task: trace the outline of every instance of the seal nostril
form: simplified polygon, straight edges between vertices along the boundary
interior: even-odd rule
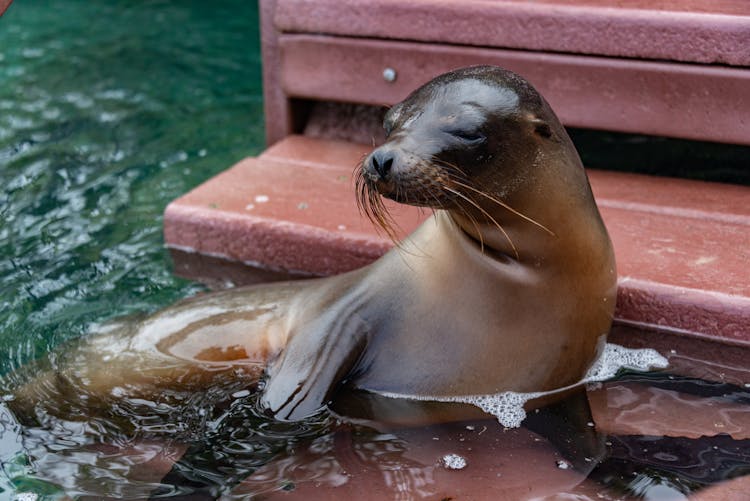
[[[385,178],[390,171],[392,167],[393,161],[393,155],[390,153],[377,151],[372,154],[371,159],[372,165],[374,169],[379,175],[381,178]]]
[[[383,163],[381,171],[380,170],[381,175],[384,175],[388,173],[391,169],[393,161],[393,157],[388,157]]]

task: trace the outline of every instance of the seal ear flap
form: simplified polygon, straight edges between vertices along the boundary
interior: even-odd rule
[[[544,138],[548,139],[553,137],[553,132],[551,128],[548,123],[537,117],[531,117],[530,122],[534,128],[534,132],[538,135]]]
[[[525,115],[528,122],[532,127],[535,134],[543,138],[548,139],[552,138],[554,135],[553,131],[549,124],[534,113],[529,112]]]

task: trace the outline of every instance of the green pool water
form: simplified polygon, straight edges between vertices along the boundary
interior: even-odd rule
[[[162,212],[167,203],[243,157],[257,153],[264,144],[257,2],[241,0],[200,1],[60,0],[16,0],[0,21],[0,257],[0,375],[66,340],[80,335],[90,323],[129,313],[154,310],[196,291],[200,286],[173,276],[162,236]]]

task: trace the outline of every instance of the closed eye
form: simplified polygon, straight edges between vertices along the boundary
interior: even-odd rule
[[[474,131],[457,129],[458,130],[449,130],[445,132],[467,144],[477,144],[484,141],[486,138],[482,133],[478,131]]]

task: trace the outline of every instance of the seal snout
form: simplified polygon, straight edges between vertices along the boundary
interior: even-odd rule
[[[366,172],[371,179],[375,181],[385,181],[388,177],[393,165],[395,155],[393,151],[380,148],[372,152],[365,165]]]

